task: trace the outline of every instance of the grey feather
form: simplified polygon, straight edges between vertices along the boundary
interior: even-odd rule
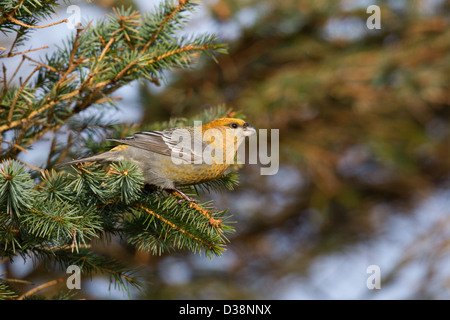
[[[172,128],[167,130],[158,131],[142,132],[134,134],[132,137],[122,138],[111,138],[106,140],[117,142],[163,155],[172,157],[173,156],[192,160],[201,159],[201,153],[205,147],[205,145],[201,139],[201,135],[199,138],[192,134],[193,130],[186,128]],[[199,143],[200,148],[198,148],[200,152],[196,152],[194,145],[195,142]]]

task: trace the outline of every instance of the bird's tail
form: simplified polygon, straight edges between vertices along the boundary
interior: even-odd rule
[[[100,162],[109,160],[105,157],[105,153],[102,153],[91,156],[89,156],[76,159],[61,163],[54,166],[56,168],[85,162],[94,162],[98,161]]]

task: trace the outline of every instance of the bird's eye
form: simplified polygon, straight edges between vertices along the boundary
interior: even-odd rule
[[[233,123],[231,124],[232,128],[237,128],[238,126],[238,124],[237,123]]]

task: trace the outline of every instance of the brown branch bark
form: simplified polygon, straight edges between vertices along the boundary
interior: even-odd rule
[[[60,278],[53,280],[40,285],[33,289],[28,291],[16,299],[18,300],[22,300],[27,297],[36,293],[44,289],[58,284],[64,281],[64,278]]]

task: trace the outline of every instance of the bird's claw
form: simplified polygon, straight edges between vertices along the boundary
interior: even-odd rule
[[[190,197],[186,198],[185,198],[178,200],[178,204],[180,205],[186,202],[198,204],[198,200]]]
[[[174,190],[171,192],[180,198],[182,199],[178,200],[178,204],[181,204],[185,202],[193,203],[197,204],[198,202],[198,200],[194,198],[188,196],[179,190]]]
[[[222,220],[213,218],[208,211],[198,206],[198,200],[194,198],[188,196],[182,192],[178,190],[173,190],[172,193],[181,198],[176,202],[180,205],[186,202],[190,203],[189,204],[189,207],[194,209],[198,211],[208,219],[210,224],[211,225],[216,228],[220,229],[220,228],[222,224]]]

